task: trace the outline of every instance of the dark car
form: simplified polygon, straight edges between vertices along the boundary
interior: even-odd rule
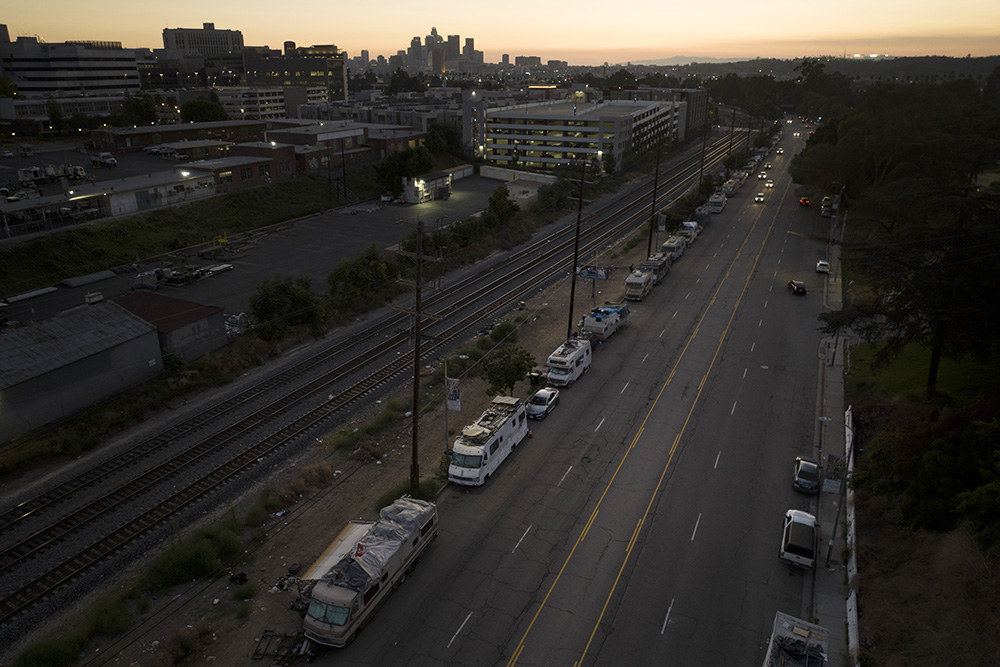
[[[814,494],[819,492],[820,473],[819,466],[816,462],[800,457],[796,457],[793,469],[793,477],[792,484],[793,488],[804,493]]]
[[[807,292],[807,288],[804,282],[797,280],[789,280],[787,284],[790,291],[794,294],[798,294],[805,295]]]
[[[810,203],[810,201],[808,197],[801,197],[799,201],[799,205],[801,206],[808,207]]]
[[[558,404],[559,396],[559,391],[551,387],[547,387],[537,391],[526,403],[526,412],[529,417],[537,419],[544,419],[551,410]]]

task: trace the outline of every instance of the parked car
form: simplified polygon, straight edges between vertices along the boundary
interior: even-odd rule
[[[526,403],[525,410],[528,417],[538,419],[544,419],[551,410],[558,404],[559,398],[559,391],[552,387],[546,387],[539,390],[532,395]]]
[[[830,265],[828,261],[824,260],[818,260],[816,264],[816,269],[815,269],[817,273],[829,273],[830,269]]]
[[[815,516],[800,510],[788,509],[785,514],[779,557],[792,565],[810,568],[814,567],[818,542],[818,526]]]
[[[807,288],[804,282],[797,280],[789,280],[787,284],[788,288],[793,294],[797,294],[804,295],[807,293]]]
[[[819,492],[820,473],[819,466],[816,462],[800,457],[796,457],[793,467],[793,475],[792,484],[793,488],[804,493],[814,494]]]
[[[13,152],[9,150],[3,150],[0,154],[3,158],[13,158],[14,156]]]
[[[148,154],[159,155],[162,149],[159,145],[154,145],[150,146],[143,147],[143,151]]]

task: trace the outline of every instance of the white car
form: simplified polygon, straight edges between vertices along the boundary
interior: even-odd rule
[[[829,273],[830,269],[830,265],[828,261],[824,260],[820,260],[816,262],[816,267],[815,269],[817,273]]]
[[[767,180],[765,183],[765,187],[768,188],[773,188],[774,186],[774,184],[772,180]]]
[[[757,202],[763,202],[765,201],[765,197],[763,192],[760,192],[755,195],[754,201]]]
[[[815,562],[818,543],[818,526],[815,516],[803,511],[790,509],[785,513],[779,557],[792,565],[808,568],[812,568]]]
[[[539,390],[529,398],[525,406],[525,410],[528,417],[538,419],[544,419],[551,410],[558,404],[559,396],[559,391],[551,387],[546,387]]]
[[[13,158],[14,154],[9,150],[3,150],[0,154],[4,158]]]

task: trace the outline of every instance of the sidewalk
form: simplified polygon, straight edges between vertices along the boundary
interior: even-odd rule
[[[805,581],[801,618],[827,629],[828,667],[846,667],[850,664],[848,647],[847,618],[847,598],[850,592],[847,582],[845,508],[840,506],[843,501],[839,489],[821,490],[810,506],[820,525],[820,543],[813,575]],[[845,455],[844,363],[846,352],[845,340],[841,337],[823,339],[818,356],[819,372],[817,396],[816,459],[826,469],[828,453]],[[838,248],[834,246],[831,250],[831,271],[828,275],[825,306],[832,311],[842,308],[842,287]],[[830,542],[836,528],[835,540]]]

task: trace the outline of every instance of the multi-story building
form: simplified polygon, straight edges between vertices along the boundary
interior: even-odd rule
[[[0,24],[0,74],[6,74],[17,86],[19,96],[29,97],[110,96],[136,93],[141,89],[135,50],[122,48],[120,42],[85,42],[41,43],[37,37],[18,37],[16,41],[10,41],[6,25]]]
[[[651,101],[666,101],[687,102],[687,108],[686,129],[688,133],[695,132],[706,126],[708,119],[708,111],[709,91],[704,88],[692,89],[670,88],[654,88],[643,86],[638,86],[634,88],[625,88],[605,89],[603,98],[612,100]]]
[[[216,93],[229,118],[235,120],[262,120],[285,118],[285,100],[283,88],[275,88],[217,88]]]
[[[485,109],[480,153],[486,161],[500,166],[546,168],[585,160],[601,164],[604,169],[617,170],[634,154],[651,150],[658,142],[681,140],[684,136],[686,103],[680,102],[643,102],[621,101],[594,103],[570,101],[566,102],[525,104],[514,107]]]
[[[328,92],[329,101],[346,100],[348,92],[346,54],[333,45],[320,45],[322,46],[299,47],[290,55],[276,57],[247,54],[244,59],[246,71],[245,80],[247,86],[276,87],[324,87]]]
[[[214,23],[204,23],[202,29],[176,28],[164,28],[163,33],[163,46],[167,49],[178,49],[186,53],[207,56],[217,56],[229,53],[243,51],[244,45],[242,32],[238,30],[215,29]]]

